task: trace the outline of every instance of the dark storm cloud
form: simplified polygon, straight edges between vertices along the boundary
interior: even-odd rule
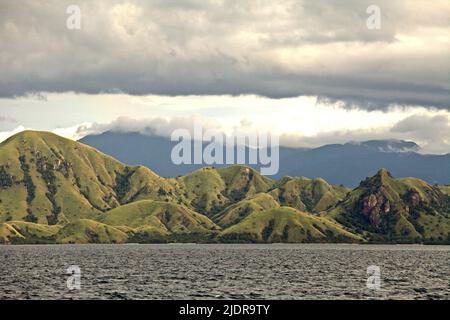
[[[449,57],[450,3],[444,0],[434,1],[431,7],[428,1],[241,1],[149,1],[144,3],[139,1],[6,1],[0,2],[0,97],[22,96],[30,92],[63,92],[70,91],[87,93],[122,92],[136,95],[153,94],[176,95],[199,94],[257,94],[275,98],[314,94],[324,100],[343,101],[346,105],[374,109],[384,108],[391,104],[418,105],[450,109]],[[66,5],[79,3],[82,15],[81,31],[66,29]],[[381,7],[382,21],[380,30],[369,30],[366,26],[366,9],[371,3]]]

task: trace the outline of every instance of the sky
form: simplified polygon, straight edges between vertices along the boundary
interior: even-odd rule
[[[363,0],[273,1],[238,0],[234,1],[180,1],[162,0],[144,1],[52,1],[1,0],[0,5],[0,141],[23,129],[46,130],[74,139],[108,130],[151,132],[167,136],[175,129],[197,122],[229,132],[237,128],[274,131],[283,145],[313,147],[325,144],[374,139],[400,139],[416,141],[425,153],[450,153],[450,1]],[[67,12],[70,4],[79,7],[80,28],[70,28],[67,21],[74,21],[74,11]],[[374,18],[371,4],[380,9],[379,29],[368,27],[368,19]]]

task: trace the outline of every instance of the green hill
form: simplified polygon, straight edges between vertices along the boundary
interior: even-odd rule
[[[250,167],[239,165],[235,165],[226,168],[222,168],[217,170],[225,183],[226,187],[225,194],[230,200],[234,202],[239,201],[249,196],[252,196],[261,192],[266,192],[274,186],[274,181],[261,175],[260,173]]]
[[[261,192],[267,192],[275,183],[271,180],[262,176],[257,172],[249,167],[236,165],[227,168],[215,169],[210,167],[206,167],[179,178],[177,179],[180,183],[180,187],[184,190],[183,194],[185,202],[197,211],[211,217],[229,205],[237,202],[245,198]]]
[[[53,225],[66,223],[84,218],[94,219],[102,213],[125,203],[141,198],[148,198],[173,200],[172,191],[174,187],[164,179],[158,176],[148,169],[143,167],[129,167],[110,157],[88,146],[45,132],[24,131],[12,137],[0,144],[0,222],[6,221],[17,220]]]
[[[57,243],[123,243],[127,241],[128,237],[126,233],[117,228],[88,219],[81,219],[68,224],[61,228],[56,235]]]
[[[350,190],[342,186],[331,185],[322,179],[310,179],[302,177],[285,177],[277,181],[268,179],[249,167],[238,165],[218,169],[206,167],[175,179],[166,179],[141,166],[128,166],[86,145],[46,132],[24,131],[0,143],[0,243],[80,243],[167,242],[243,242],[331,242],[342,241],[450,243],[450,186],[432,186],[423,181],[413,178],[394,179],[386,170],[380,170],[374,177],[368,178],[356,189]]]
[[[343,186],[334,186],[330,185],[324,180],[320,178],[316,179],[310,179],[303,177],[286,177],[277,182],[277,187],[269,193],[282,205],[295,208],[302,211],[315,212],[317,213],[326,210],[335,205],[346,196],[350,189]]]
[[[195,212],[190,209],[180,205],[166,202],[148,200],[144,200],[125,205],[107,212],[102,216],[101,221],[106,224],[121,227],[129,227],[128,232],[135,242],[146,242],[145,239],[153,239],[163,241],[165,237],[170,240],[175,240],[178,238],[204,238],[204,239],[211,238],[220,228],[205,216]]]
[[[12,244],[10,243],[19,244],[47,244],[56,242],[56,235],[61,228],[62,227],[57,225],[53,226],[32,223],[21,221],[11,221],[6,223],[0,224],[0,244]]]
[[[269,209],[262,212],[256,212],[251,214],[238,223],[224,230],[220,237],[221,240],[227,242],[359,242],[364,240],[360,236],[351,233],[345,230],[336,222],[291,208],[287,207],[280,207],[282,208]]]
[[[439,187],[432,186],[419,179],[413,178],[394,179],[387,170],[382,169],[374,177],[368,178],[357,188],[347,195],[345,200],[329,211],[326,216],[350,228],[355,232],[364,234],[369,240],[376,241],[416,242],[420,241],[438,243],[443,243],[449,241],[450,221],[450,205],[449,196],[443,193]]]
[[[75,243],[123,243],[127,241],[128,237],[126,233],[113,227],[88,219],[82,219],[69,223],[64,226],[54,225],[54,226],[18,221],[7,222],[0,225],[0,243],[7,244],[26,244]]]
[[[280,207],[279,203],[275,201],[273,197],[268,194],[264,193],[258,193],[258,194],[238,202],[229,206],[222,211],[215,215],[212,219],[219,225],[223,227],[227,227],[237,223],[249,215],[255,212],[261,212],[267,209]]]

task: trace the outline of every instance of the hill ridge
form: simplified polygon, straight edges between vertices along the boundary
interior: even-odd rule
[[[176,178],[163,178],[145,166],[129,166],[89,146],[48,132],[26,131],[9,138],[0,144],[0,243],[42,243],[153,242],[182,241],[211,242],[248,241],[252,242],[295,241],[327,242],[342,241],[450,243],[450,194],[448,187],[431,185],[417,178],[395,179],[388,170],[382,168],[373,176],[362,181],[358,187],[352,190],[340,185],[334,185],[321,178],[312,179],[292,176],[275,180],[262,176],[253,168],[243,165],[219,168],[205,167]]]

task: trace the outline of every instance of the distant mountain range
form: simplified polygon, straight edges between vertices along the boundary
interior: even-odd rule
[[[263,176],[250,167],[237,165],[224,168],[205,167],[176,178],[163,178],[145,166],[129,166],[89,146],[46,132],[23,131],[0,144],[0,243],[9,244],[40,243],[103,243],[214,242],[271,243],[275,242],[428,243],[450,243],[450,187],[431,185],[417,178],[394,179],[386,169],[381,169],[373,176],[364,180],[353,190],[340,185],[333,185],[321,178],[315,179],[288,176],[275,180]],[[364,145],[348,144],[346,148],[386,148],[384,154],[409,154],[378,142],[369,142]]]
[[[320,177],[333,184],[342,184],[349,187],[355,187],[368,176],[372,176],[381,168],[387,168],[395,177],[408,177],[413,176],[424,180],[432,184],[450,184],[450,154],[442,155],[426,155],[418,153],[419,147],[415,142],[394,140],[374,140],[362,142],[352,142],[344,144],[333,144],[311,149],[280,147],[280,171],[271,178],[278,179],[284,176],[302,176],[310,178],[316,178]],[[79,141],[113,156],[123,162],[134,165],[142,165],[152,168],[157,174],[168,177],[173,177],[186,174],[202,167],[202,165],[176,165],[171,162],[170,155],[172,148],[176,143],[165,137],[144,135],[139,133],[106,132],[101,134],[87,136]],[[259,170],[258,165],[252,165],[254,169]],[[222,164],[215,167],[223,167]]]

